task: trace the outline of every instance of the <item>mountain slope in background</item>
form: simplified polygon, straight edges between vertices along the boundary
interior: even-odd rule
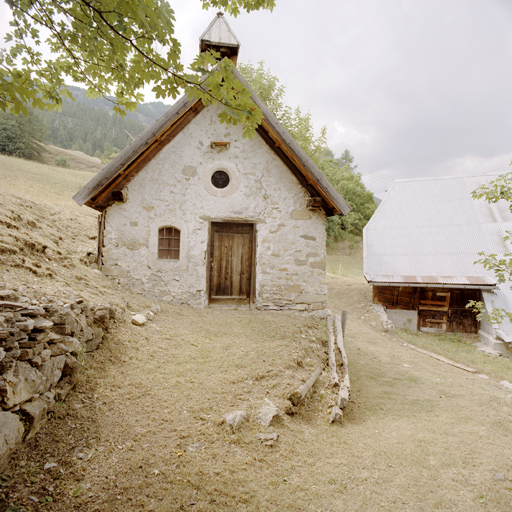
[[[113,103],[106,98],[87,98],[84,89],[77,87],[69,87],[75,101],[65,100],[60,111],[45,111],[39,114],[43,120],[47,129],[46,137],[49,144],[66,149],[79,151],[107,162],[167,110],[170,107],[162,102],[151,102],[140,105],[138,110],[123,117],[116,114],[112,111]]]

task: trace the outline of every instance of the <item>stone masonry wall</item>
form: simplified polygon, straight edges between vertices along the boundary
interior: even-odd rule
[[[140,172],[125,188],[126,202],[113,204],[106,210],[102,272],[151,297],[177,303],[204,306],[208,304],[207,273],[209,231],[211,222],[248,222],[254,224],[256,233],[255,306],[261,309],[319,310],[325,308],[327,291],[325,281],[325,213],[321,210],[308,210],[307,205],[309,195],[292,173],[258,135],[251,140],[243,138],[241,128],[220,124],[217,116],[219,108],[211,106],[203,111]],[[157,256],[158,227],[173,226],[181,231],[180,260],[159,260]],[[211,183],[211,176],[219,168],[230,174],[230,183],[224,190],[215,190]],[[228,141],[229,149],[210,146],[212,141]]]
[[[15,290],[10,290],[0,286],[0,470],[6,465],[12,451],[25,439],[32,437],[46,420],[48,412],[52,411],[57,402],[64,399],[76,383],[78,360],[84,353],[97,350],[113,321],[122,315],[122,310],[105,305],[91,305],[79,299],[67,303],[54,299],[41,302],[23,296]]]

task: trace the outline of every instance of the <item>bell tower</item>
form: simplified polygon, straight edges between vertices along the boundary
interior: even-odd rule
[[[200,38],[200,53],[205,52],[211,49],[221,54],[221,58],[227,57],[232,60],[234,65],[236,65],[239,49],[241,45],[225,18],[222,12],[218,12],[216,17],[210,24]]]

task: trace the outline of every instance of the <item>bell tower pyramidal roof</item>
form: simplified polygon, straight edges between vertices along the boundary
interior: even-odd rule
[[[216,17],[212,21],[200,38],[200,52],[204,52],[210,49],[220,53],[221,58],[228,57],[236,65],[238,55],[240,46],[241,46],[239,41],[226,20],[222,12],[218,12]]]

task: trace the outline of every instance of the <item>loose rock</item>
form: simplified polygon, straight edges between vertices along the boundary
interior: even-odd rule
[[[228,413],[223,416],[223,420],[225,424],[233,430],[238,430],[241,426],[248,418],[248,413],[245,411],[233,411],[235,412]]]
[[[259,411],[255,418],[255,421],[260,424],[265,426],[269,426],[273,419],[280,416],[280,413],[278,409],[269,399],[265,399],[266,403]]]
[[[147,322],[147,318],[142,314],[137,314],[132,317],[131,323],[137,326],[142,326]]]

